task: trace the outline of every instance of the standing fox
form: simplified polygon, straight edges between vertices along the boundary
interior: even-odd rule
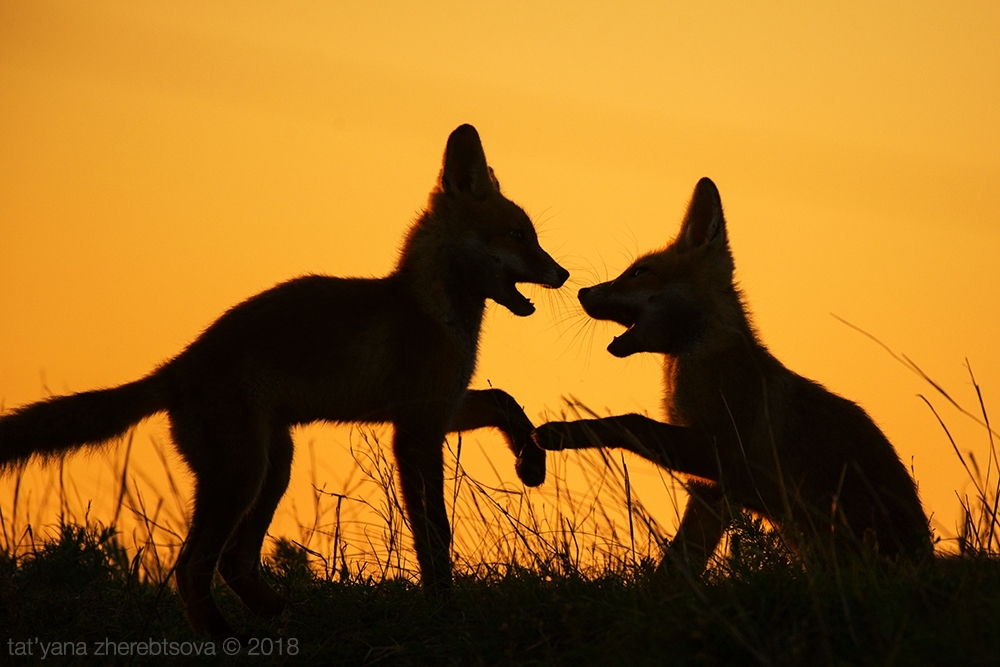
[[[133,425],[156,412],[168,413],[174,443],[196,477],[192,522],[176,565],[178,590],[193,630],[217,637],[233,633],[211,597],[210,586],[215,569],[254,614],[275,615],[287,604],[259,575],[260,554],[267,527],[288,484],[293,453],[290,427],[315,421],[392,423],[399,479],[425,589],[440,590],[451,585],[450,534],[443,493],[443,441],[446,433],[491,426],[503,431],[517,459],[517,472],[524,483],[535,487],[545,479],[545,453],[531,441],[532,424],[512,397],[499,390],[467,390],[474,369],[486,299],[491,299],[520,317],[532,314],[536,308],[515,286],[520,282],[558,288],[570,275],[539,246],[533,225],[523,210],[504,196],[486,160],[477,130],[464,124],[449,136],[439,181],[423,214],[409,230],[396,269],[385,278],[367,279],[309,275],[283,283],[228,310],[184,351],[142,379],[118,387],[52,398],[17,409],[0,420],[0,469],[18,467],[36,455],[46,457],[119,438]]]
[[[672,562],[696,574],[703,570],[726,530],[734,506],[749,509],[777,524],[791,543],[820,555],[874,548],[880,556],[922,557],[932,552],[930,532],[914,484],[886,437],[859,406],[788,370],[759,342],[733,277],[734,269],[719,192],[712,181],[704,177],[697,185],[678,236],[666,249],[640,257],[615,280],[578,291],[584,311],[595,319],[615,321],[628,329],[612,341],[607,350],[619,358],[643,351],[664,354],[666,424],[636,414],[571,422],[551,422],[538,428],[535,440],[545,449],[616,447],[631,450],[659,465],[691,477],[691,495],[676,536],[660,569]]]

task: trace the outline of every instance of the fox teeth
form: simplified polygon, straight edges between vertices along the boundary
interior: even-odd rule
[[[627,326],[623,332],[617,336],[614,337],[615,340],[622,337],[633,329],[635,325],[633,324],[634,325]]]

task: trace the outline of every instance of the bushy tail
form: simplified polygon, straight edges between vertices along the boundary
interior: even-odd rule
[[[166,384],[161,374],[156,373],[134,382],[108,389],[98,390],[51,398],[22,407],[0,417],[0,472],[22,466],[34,456],[47,458],[87,446],[97,446],[124,435],[130,427],[151,415],[167,408],[168,396]]]

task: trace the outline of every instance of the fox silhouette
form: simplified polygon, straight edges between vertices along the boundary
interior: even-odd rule
[[[695,573],[703,570],[738,508],[746,508],[778,525],[791,543],[824,554],[873,550],[881,557],[921,557],[933,552],[930,532],[914,483],[888,440],[862,408],[786,368],[761,344],[734,279],[734,268],[719,191],[709,178],[699,180],[676,238],[663,249],[640,256],[615,280],[578,290],[580,303],[590,317],[619,323],[627,329],[607,346],[617,358],[644,352],[663,354],[665,423],[634,414],[591,420],[546,423],[538,428],[534,438],[546,450],[613,446],[630,450],[659,465],[687,476],[690,500],[660,569],[677,563]]]
[[[248,608],[261,616],[279,614],[287,604],[258,574],[264,536],[288,483],[293,455],[292,426],[319,421],[393,424],[393,449],[424,586],[433,591],[451,585],[450,530],[443,495],[443,441],[446,433],[490,426],[503,431],[517,459],[516,470],[526,485],[540,485],[545,477],[545,454],[531,441],[532,424],[513,397],[498,389],[470,390],[486,300],[494,301],[521,317],[534,313],[534,305],[518,291],[517,283],[534,283],[557,289],[569,274],[541,248],[529,216],[501,193],[475,128],[465,124],[449,135],[439,180],[422,215],[408,231],[395,269],[386,277],[369,279],[306,275],[278,285],[229,309],[181,353],[139,380],[121,386],[51,398],[19,408],[0,418],[0,469],[10,470],[35,457],[49,457],[84,447],[100,446],[121,437],[136,423],[159,411],[168,414],[173,441],[195,477],[193,517],[176,565],[177,587],[193,630],[220,638],[233,632],[211,597],[210,585],[216,569]]]

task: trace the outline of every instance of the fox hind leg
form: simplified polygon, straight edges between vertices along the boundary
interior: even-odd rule
[[[689,500],[677,532],[657,570],[658,574],[665,574],[673,570],[683,571],[693,576],[698,576],[703,572],[729,524],[728,514],[729,510],[727,500],[720,485],[697,483],[688,483]]]
[[[256,501],[263,484],[267,468],[267,455],[265,431],[258,427],[259,421],[251,410],[236,416],[230,406],[208,424],[171,415],[173,438],[195,475],[194,508],[190,527],[176,563],[176,582],[190,623],[196,634],[206,633],[214,637],[232,636],[233,632],[211,597],[211,584],[221,554],[234,530]]]
[[[269,443],[267,472],[259,494],[253,507],[244,515],[225,548],[219,562],[219,571],[229,586],[253,613],[267,617],[278,616],[287,606],[287,601],[273,590],[260,576],[260,556],[264,539],[276,508],[288,487],[293,456],[293,443],[289,428],[283,425],[272,427]]]

